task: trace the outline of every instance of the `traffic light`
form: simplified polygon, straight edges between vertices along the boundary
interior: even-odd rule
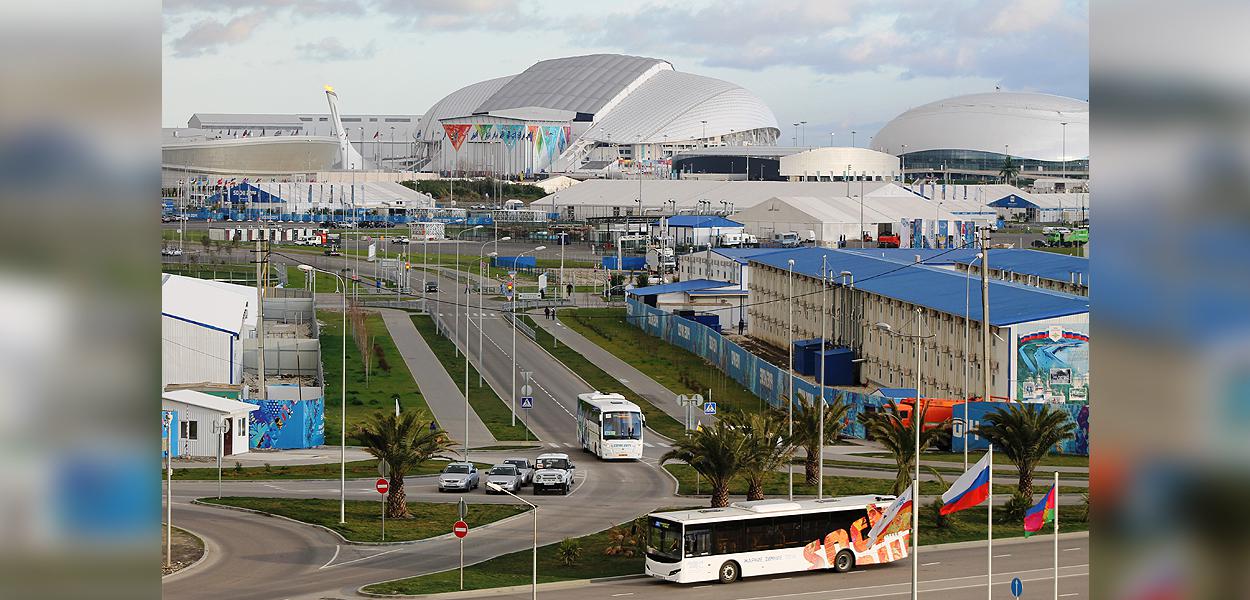
[[[511,280],[506,283],[506,289],[509,294],[511,294],[514,288],[514,284]]]

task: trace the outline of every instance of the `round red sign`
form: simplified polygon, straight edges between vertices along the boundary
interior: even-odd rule
[[[457,521],[453,527],[453,533],[459,538],[463,538],[467,536],[469,529],[467,524],[463,521]]]
[[[389,482],[384,478],[380,478],[376,480],[375,487],[376,491],[381,494],[386,494],[389,489]]]

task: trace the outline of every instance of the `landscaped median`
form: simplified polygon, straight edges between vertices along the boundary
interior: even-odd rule
[[[225,497],[221,498],[201,498],[197,502],[249,509],[292,519],[298,521],[327,528],[337,533],[350,542],[381,542],[381,501],[366,501],[350,500],[346,502],[346,524],[339,524],[339,500],[323,499],[245,497]],[[457,521],[457,504],[451,503],[408,502],[408,508],[412,515],[411,519],[388,519],[386,525],[386,542],[414,541],[451,533],[451,525]],[[513,504],[471,504],[465,521],[472,527],[480,527],[527,511],[529,507]]]
[[[470,364],[469,369],[469,404],[497,441],[520,441],[537,439],[525,426],[521,419],[517,419],[515,426],[511,424],[512,417],[509,408],[498,396],[488,383],[479,378],[476,368]],[[414,325],[453,381],[463,383],[465,365],[463,355],[459,355],[452,341],[439,334],[431,317],[427,315],[412,315]]]
[[[887,494],[894,480],[863,477],[825,475],[824,480],[825,496],[839,496],[869,494]],[[669,463],[663,467],[678,480],[678,495],[710,494],[710,487],[705,479],[697,480],[694,469],[684,463]],[[783,471],[777,471],[765,475],[763,490],[767,497],[787,496],[788,492],[789,474]],[[802,464],[795,464],[794,469],[794,493],[800,495],[816,495],[818,486],[807,485]],[[958,476],[951,476],[946,485],[936,481],[921,481],[920,490],[921,495],[941,495]],[[730,495],[746,495],[747,483],[742,477],[731,479],[729,490]],[[1005,484],[994,484],[993,491],[1006,497],[1011,495],[1017,486]],[[1061,486],[1059,492],[1063,494],[1079,494],[1087,492],[1086,488]],[[1044,494],[1051,486],[1039,484],[1034,486],[1035,494]]]
[[[630,364],[668,389],[680,394],[701,394],[707,397],[712,389],[710,400],[717,401],[721,412],[731,409],[758,411],[766,406],[763,400],[696,355],[648,334],[627,322],[625,308],[584,308],[560,311],[559,318],[568,327]]]
[[[538,547],[538,582],[542,583],[643,574],[644,560],[639,540],[645,538],[645,530],[640,538],[634,527],[634,521],[630,521],[611,529],[557,543]],[[474,590],[530,584],[532,580],[532,550],[523,550],[464,567],[464,590]],[[373,594],[398,595],[432,594],[459,590],[459,571],[455,569],[431,574],[365,586],[362,591]],[[562,559],[562,555],[569,558],[569,563]],[[562,544],[566,550],[561,552]],[[640,523],[638,529],[645,526]]]
[[[576,351],[562,344],[556,345],[551,334],[541,327],[529,315],[520,315],[521,320],[531,326],[536,334],[535,342],[591,386],[603,393],[619,393],[642,409],[648,427],[670,439],[677,439],[685,434],[684,425],[637,394]]]

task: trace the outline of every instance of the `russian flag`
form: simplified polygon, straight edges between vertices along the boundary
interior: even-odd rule
[[[1057,490],[1053,485],[1044,498],[1035,505],[1026,511],[1024,519],[1024,532],[1026,538],[1036,533],[1040,532],[1043,526],[1054,519],[1057,505]]]
[[[990,491],[990,455],[988,451],[979,461],[957,479],[950,488],[942,496],[943,505],[940,509],[940,514],[944,515],[956,512],[979,505],[987,499]]]

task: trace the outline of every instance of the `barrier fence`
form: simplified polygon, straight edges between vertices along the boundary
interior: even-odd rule
[[[628,322],[649,334],[701,357],[773,407],[784,408],[789,388],[789,372],[757,356],[704,325],[649,306],[632,298],[627,300]],[[865,412],[876,412],[889,405],[889,400],[883,397],[832,387],[824,388],[824,401],[830,403],[841,398],[851,406],[841,432],[845,438],[864,439],[865,431],[857,416]],[[1060,453],[1088,455],[1088,404],[1068,403],[1059,406],[1077,426],[1076,438],[1063,442],[1058,449]],[[969,404],[969,424],[974,428],[990,412],[1002,403],[973,402]],[[794,393],[797,398],[812,399],[820,395],[820,386],[802,378],[794,377]],[[960,422],[954,429],[953,448],[962,449],[963,428]],[[977,435],[969,435],[968,444],[971,449],[985,448],[988,443]]]

